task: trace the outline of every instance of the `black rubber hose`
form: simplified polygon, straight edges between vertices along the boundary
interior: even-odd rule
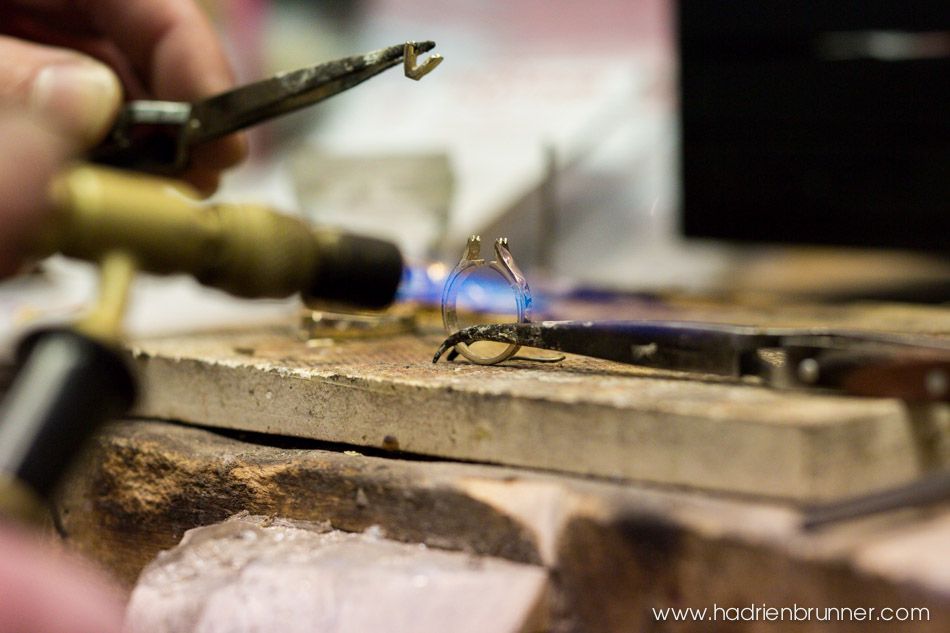
[[[18,369],[8,393],[0,406],[0,471],[17,479],[45,498],[49,496],[84,442],[101,423],[120,416],[130,409],[135,399],[136,389],[133,373],[122,356],[109,346],[68,329],[41,330],[25,338],[18,350]]]

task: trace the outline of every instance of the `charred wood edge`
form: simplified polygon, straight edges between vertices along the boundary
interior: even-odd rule
[[[301,521],[329,521],[332,528],[356,533],[377,524],[394,540],[500,557],[517,562],[540,564],[538,549],[526,527],[513,518],[453,486],[450,477],[429,478],[409,460],[369,458],[361,448],[358,455],[347,455],[338,449],[330,452],[322,442],[266,438],[278,446],[260,446],[231,438],[215,430],[147,421],[130,421],[110,425],[97,437],[58,494],[57,512],[64,537],[117,573],[129,587],[143,566],[162,550],[174,547],[187,529],[219,522],[242,511]]]

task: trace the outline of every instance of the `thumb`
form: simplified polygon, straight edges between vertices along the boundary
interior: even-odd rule
[[[101,140],[111,126],[122,99],[122,89],[119,79],[108,66],[92,58],[73,51],[40,45],[0,35],[0,103],[15,104],[24,106],[47,121],[81,147],[89,147]]]

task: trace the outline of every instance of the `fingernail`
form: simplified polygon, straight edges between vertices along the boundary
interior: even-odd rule
[[[31,108],[68,134],[75,137],[84,145],[90,145],[100,140],[108,130],[121,101],[121,85],[116,75],[104,65],[94,62],[79,62],[48,66],[38,73],[32,84],[29,101]]]

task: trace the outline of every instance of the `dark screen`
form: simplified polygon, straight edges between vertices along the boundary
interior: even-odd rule
[[[683,229],[687,235],[745,241],[836,244],[950,251],[950,1],[938,0],[839,2],[804,0],[680,0],[679,30],[682,143]]]

